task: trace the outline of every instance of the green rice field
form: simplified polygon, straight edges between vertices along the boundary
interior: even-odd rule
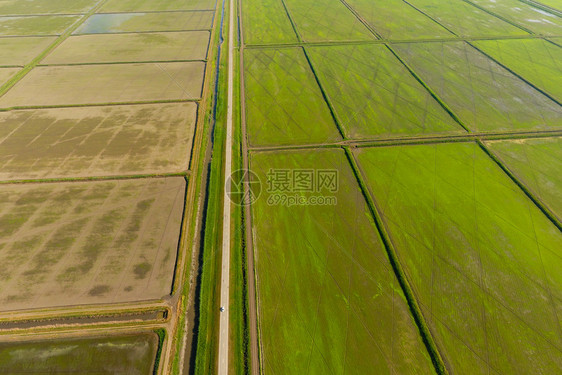
[[[276,204],[276,191],[265,192],[253,207],[253,216],[257,256],[257,278],[260,289],[260,326],[263,333],[264,371],[271,374],[298,373],[354,373],[370,373],[375,367],[378,373],[427,374],[433,373],[431,361],[408,309],[402,290],[394,274],[366,203],[342,150],[297,152],[259,153],[251,155],[252,169],[266,185],[269,169],[336,170],[339,177],[339,189],[334,194],[321,190],[326,196],[338,199],[336,205],[296,205]],[[293,194],[310,198],[314,193],[301,192]]]
[[[392,39],[396,40],[415,39],[440,38],[452,37],[451,33],[441,26],[413,8],[406,3],[400,0],[384,0],[384,2],[376,2],[369,0],[348,0],[347,3],[384,39]]]
[[[281,49],[248,50],[245,57],[252,62],[246,66],[246,86],[247,120],[250,131],[250,142],[254,145],[299,143],[325,142],[340,139],[337,127],[325,102],[302,50],[297,48]]]
[[[562,112],[560,105],[531,87],[519,78],[464,42],[449,42],[451,43],[397,44],[393,47],[421,78],[452,110],[471,131],[485,131],[535,129],[548,129],[562,126]]]
[[[242,1],[243,64],[241,72],[244,85],[241,123],[249,146],[241,151],[261,181],[261,194],[252,205],[250,233],[255,264],[259,365],[262,374],[556,374],[562,370],[562,179],[562,114],[561,15],[550,9],[558,3],[526,0],[380,0],[311,1],[277,0]],[[309,182],[323,171],[338,170],[339,184],[335,191],[296,189],[308,172]]]
[[[554,44],[542,39],[532,39],[528,40],[477,41],[473,43],[475,46],[514,72],[554,97],[558,102],[562,101],[562,77],[560,73],[562,65],[562,49]]]
[[[487,0],[471,0],[469,1],[486,10],[504,18],[510,22],[525,28],[537,34],[546,36],[553,35],[560,36],[562,33],[562,19],[554,14],[533,6],[525,2],[517,0],[503,0],[499,1]]]
[[[462,128],[408,71],[385,46],[370,44],[366,45],[351,45],[328,47],[313,47],[308,50],[316,72],[327,93],[347,137],[352,138],[364,138],[394,135],[415,135],[433,133],[450,133],[465,132]]]
[[[562,279],[558,271],[562,265],[562,234],[530,200],[476,144],[469,143],[385,147],[359,150],[357,154],[362,172],[405,271],[446,362],[454,373],[520,372],[555,373],[562,364],[562,358],[558,355],[562,341],[559,313],[562,294]]]
[[[297,38],[290,21],[287,15],[281,0],[265,0],[261,1],[242,1],[244,11],[243,15],[244,25],[244,34],[245,42],[249,44],[262,44],[285,43],[296,42]]]
[[[561,137],[551,138],[520,140],[490,141],[486,144],[500,159],[535,195],[541,199],[544,204],[552,210],[558,219],[562,221],[562,138]]]
[[[437,0],[410,0],[408,2],[448,29],[458,35],[468,37],[488,37],[496,35],[500,36],[521,35],[529,35],[526,31],[513,25],[471,4],[462,0],[452,0],[444,2]]]
[[[320,2],[312,0],[285,0],[287,7],[293,16],[297,28],[303,40],[312,42],[319,41],[371,40],[375,38],[371,32],[347,9],[343,3],[338,0],[327,0]]]

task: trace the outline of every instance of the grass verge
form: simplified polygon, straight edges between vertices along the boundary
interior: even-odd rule
[[[162,328],[160,328],[153,331],[158,335],[158,346],[154,364],[153,375],[157,375],[158,373],[159,365],[161,357],[163,345],[166,335],[166,330]]]

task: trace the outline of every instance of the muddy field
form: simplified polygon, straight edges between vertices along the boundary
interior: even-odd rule
[[[174,270],[185,192],[185,179],[175,178],[76,183],[5,185],[0,187],[0,308],[4,310],[38,308],[82,304],[119,302],[157,299],[169,294]]]
[[[189,62],[185,63],[163,63],[108,65],[104,66],[94,65],[39,67],[32,71],[6,94],[0,98],[0,107],[5,108],[28,106],[47,106],[76,105],[164,100],[198,99],[201,95],[204,68],[205,64],[201,62]]]
[[[7,82],[10,78],[14,76],[20,69],[18,68],[0,68],[0,86]]]
[[[214,11],[182,12],[150,13],[135,12],[133,13],[120,13],[96,14],[87,19],[84,23],[75,33],[76,34],[120,33],[125,32],[146,32],[169,31],[202,30],[207,30],[211,28],[213,19]]]
[[[125,62],[142,61],[165,61],[202,60],[206,59],[210,33],[205,31],[187,32],[140,33],[136,34],[99,34],[75,36],[69,38],[50,55],[42,61],[42,64],[66,64],[89,63]]]
[[[14,37],[12,38],[0,38],[0,65],[4,66],[19,65],[23,65],[28,63],[39,53],[57,38],[53,37]]]
[[[131,174],[147,174],[184,171],[188,168],[197,107],[196,103],[179,103],[120,106],[55,109],[27,110],[0,112],[0,143],[0,180],[43,178],[80,177]]]

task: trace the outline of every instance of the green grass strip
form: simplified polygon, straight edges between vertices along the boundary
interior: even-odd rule
[[[232,344],[232,353],[241,353],[232,358],[234,374],[250,374],[250,349],[249,318],[247,255],[247,245],[245,239],[246,232],[245,211],[243,206],[233,205],[233,236],[234,244],[232,248],[231,265],[231,291],[230,302],[231,306],[230,323],[233,337]],[[235,55],[234,100],[233,116],[234,122],[232,170],[244,169],[243,163],[241,102],[240,61],[241,48],[236,48]],[[238,23],[241,18],[237,17]]]
[[[227,54],[221,53],[219,64],[219,73],[216,89],[214,93],[214,102],[216,106],[209,117],[212,122],[212,153],[211,164],[209,165],[206,197],[203,212],[205,219],[203,230],[203,245],[200,251],[199,264],[200,270],[199,293],[195,297],[199,304],[197,314],[198,319],[197,332],[197,341],[195,345],[194,373],[203,375],[216,373],[217,360],[218,330],[219,308],[220,256],[221,242],[223,190],[223,168],[225,135],[226,105],[226,97],[221,93],[226,93],[227,83],[227,77],[221,73],[227,71]],[[228,30],[227,10],[222,13],[222,22],[221,31]],[[228,47],[226,40],[222,40],[222,45],[217,44],[222,52],[226,51]],[[221,3],[224,10],[226,1]]]
[[[162,353],[163,345],[166,335],[166,330],[163,328],[159,328],[153,331],[158,335],[158,347],[155,359],[153,371],[153,375],[157,375],[161,358]]]
[[[197,275],[201,267],[201,261],[197,264],[200,268],[194,269],[193,254],[186,249],[186,256],[191,257],[186,260],[181,290],[180,300],[179,317],[173,339],[175,349],[171,364],[171,374],[181,374],[184,369],[180,367],[180,359],[183,358],[185,368],[190,366],[190,361],[195,361],[183,351],[188,349],[190,354],[196,354],[197,341],[184,342],[187,338],[186,326],[187,308],[197,309],[197,303],[193,306],[187,306],[190,302],[190,293],[197,294],[197,279],[194,283],[193,290],[191,284],[192,272]],[[199,148],[192,148],[190,158],[190,167],[197,175],[192,179],[196,181],[193,204],[198,205],[200,201],[198,197],[202,194],[205,165],[205,157],[210,137],[209,130],[212,124],[214,89],[217,49],[215,48],[212,59],[210,58],[206,68],[207,79],[212,83],[206,88],[208,92],[203,120],[199,120],[200,112],[198,111],[196,134],[201,133]],[[189,211],[191,216],[188,239],[192,241],[199,241],[195,232],[199,219],[199,209],[193,209]],[[213,32],[209,42],[209,49],[218,44],[219,37],[218,32]],[[198,327],[188,327],[199,330],[198,323],[198,317],[199,311],[195,311],[196,316],[193,322]],[[216,27],[220,9],[216,9],[213,23]],[[198,159],[192,156],[197,153]],[[190,347],[191,344],[196,348]]]

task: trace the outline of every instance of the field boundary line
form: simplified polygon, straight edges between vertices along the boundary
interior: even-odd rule
[[[0,185],[38,184],[59,183],[73,183],[103,181],[131,180],[138,179],[164,178],[175,177],[184,177],[188,179],[191,172],[187,171],[165,173],[145,174],[118,175],[112,176],[111,175],[103,176],[67,177],[61,177],[29,179],[0,180]]]
[[[370,25],[359,13],[359,12],[354,9],[346,0],[340,0],[343,5],[365,26],[379,41],[384,43],[384,39],[381,34],[378,33],[375,28]]]
[[[78,337],[105,337],[113,335],[120,335],[115,331],[136,332],[154,332],[155,329],[162,329],[166,330],[165,324],[151,322],[144,324],[103,325],[95,326],[71,326],[57,327],[32,331],[20,332],[0,333],[0,337],[7,342],[21,342],[58,339],[62,339]]]
[[[114,106],[139,105],[154,104],[163,104],[186,103],[196,103],[198,106],[202,98],[198,98],[196,99],[180,99],[158,100],[139,101],[119,102],[94,103],[76,104],[57,105],[21,106],[17,106],[2,108],[0,108],[0,112],[6,112],[18,110],[29,110],[48,109],[71,108],[103,107]]]
[[[156,324],[166,325],[170,320],[170,311],[168,308],[167,318],[143,318],[138,314],[129,314],[125,313],[117,315],[107,314],[101,314],[90,316],[73,316],[58,318],[42,318],[34,320],[16,320],[0,324],[0,336],[13,335],[20,335],[45,331],[54,331],[71,328],[89,328],[124,326],[142,326]],[[18,324],[29,325],[26,327],[17,327]],[[116,319],[114,320],[103,320],[105,319]],[[84,320],[81,322],[77,321]]]
[[[167,299],[154,300],[149,300],[133,302],[106,304],[73,305],[57,307],[39,308],[12,310],[0,312],[0,324],[14,320],[24,319],[41,319],[45,317],[76,316],[123,313],[139,311],[169,309],[169,305]]]
[[[47,56],[61,44],[92,15],[104,5],[109,0],[99,0],[88,12],[83,14],[79,19],[72,24],[61,34],[45,49],[13,77],[4,84],[0,86],[0,98],[1,98]]]
[[[201,62],[206,64],[208,60],[206,59],[179,59],[177,60],[151,60],[129,61],[123,61],[101,62],[89,62],[67,63],[55,63],[39,64],[35,67],[54,67],[79,66],[102,65],[122,65],[145,64],[153,64],[180,63]]]
[[[345,153],[361,191],[366,201],[385,248],[395,275],[404,293],[412,316],[418,328],[421,337],[431,358],[434,368],[438,374],[448,374],[447,368],[424,317],[407,277],[401,266],[399,259],[391,239],[387,231],[382,217],[379,213],[379,209],[374,199],[374,195],[364,181],[364,173],[358,163],[354,154],[348,147],[344,147]]]
[[[562,223],[559,219],[554,213],[547,205],[542,202],[542,199],[536,197],[531,191],[517,176],[514,172],[510,170],[506,164],[504,164],[503,160],[492,151],[488,149],[482,141],[476,140],[477,144],[502,170],[524,193],[542,212],[557,228],[562,233]]]
[[[59,310],[55,309],[49,310],[39,310],[35,311],[31,310],[13,310],[9,312],[0,313],[0,327],[14,323],[42,321],[49,321],[74,318],[87,318],[129,316],[133,316],[149,312],[165,311],[170,312],[170,307],[166,304],[147,304],[143,305],[133,306],[129,307],[116,305],[113,309],[104,308],[104,306],[97,307],[92,305],[88,310],[73,309]]]
[[[283,151],[284,150],[303,149],[339,148],[345,146],[354,148],[377,147],[384,147],[414,144],[430,144],[460,142],[470,142],[479,139],[484,141],[489,140],[499,140],[522,139],[543,138],[558,137],[562,136],[562,129],[556,129],[554,130],[518,132],[463,133],[452,135],[434,135],[407,137],[399,137],[364,139],[349,139],[337,142],[306,144],[280,145],[253,146],[249,147],[249,151],[254,152]]]
[[[208,12],[215,12],[216,8],[214,9],[200,9],[178,10],[151,10],[143,11],[135,10],[127,12],[127,11],[104,12],[100,12],[94,13],[100,15],[123,14],[133,14],[172,13],[185,13]],[[25,14],[4,14],[0,15],[0,18],[7,17],[29,17],[52,16],[81,16],[85,15],[89,13],[89,11],[83,11],[85,12],[67,13],[47,13]]]
[[[346,45],[357,45],[380,44],[390,43],[391,44],[397,44],[436,43],[441,43],[465,41],[505,40],[512,40],[543,39],[548,41],[552,38],[560,38],[562,36],[558,35],[549,36],[534,34],[529,34],[527,35],[508,35],[486,36],[462,36],[442,38],[418,39],[388,39],[360,40],[338,41],[318,41],[283,43],[259,44],[250,44],[245,47],[248,49],[275,48],[273,49],[307,46],[313,46],[324,47]]]

